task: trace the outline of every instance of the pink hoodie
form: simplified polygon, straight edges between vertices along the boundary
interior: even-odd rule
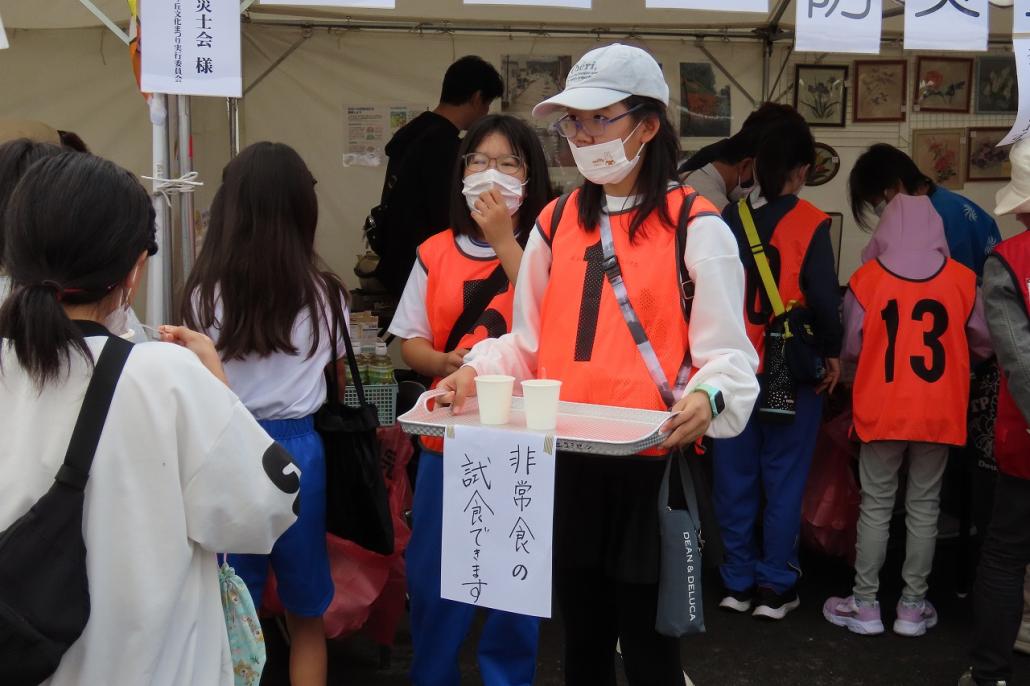
[[[887,206],[871,239],[861,254],[862,264],[876,258],[891,272],[904,278],[920,280],[933,276],[950,256],[942,220],[928,197],[898,194]],[[845,337],[841,358],[847,361],[857,361],[860,350],[865,312],[849,289],[844,300]],[[975,358],[986,359],[991,355],[992,347],[983,312],[979,291],[974,309],[967,326],[967,335],[971,352]]]

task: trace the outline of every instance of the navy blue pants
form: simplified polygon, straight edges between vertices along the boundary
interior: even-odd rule
[[[440,454],[423,450],[420,458],[413,507],[413,530],[406,554],[407,581],[410,598],[410,620],[414,651],[411,678],[414,686],[457,686],[460,680],[459,661],[461,647],[467,636],[477,608],[471,605],[440,598],[442,533],[443,459]],[[531,686],[535,671],[539,629],[539,618],[484,608],[487,615],[478,646],[478,660],[484,686]]]
[[[794,587],[801,573],[797,555],[803,494],[822,417],[823,401],[813,388],[805,386],[798,389],[794,423],[783,425],[768,424],[760,420],[756,409],[743,432],[736,438],[715,440],[714,471],[714,503],[725,546],[725,560],[720,569],[724,584],[729,591],[745,592],[757,586],[768,587],[781,594]],[[764,492],[766,507],[762,515],[763,541],[757,541],[756,529]]]

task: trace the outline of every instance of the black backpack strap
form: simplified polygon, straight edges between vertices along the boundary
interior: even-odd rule
[[[557,200],[551,217],[549,243],[553,242],[557,230],[559,226],[566,206],[570,198],[574,191],[571,191],[560,196]]]
[[[327,369],[325,374],[327,385],[327,404],[333,407],[341,406],[338,378],[338,352],[337,342],[342,331],[347,356],[347,360],[351,373],[351,382],[354,386],[359,400],[359,404],[363,407],[367,404],[364,388],[351,339],[349,322],[343,321],[343,310],[339,300],[340,290],[334,287],[337,282],[327,274],[323,274],[323,281],[327,295],[329,307],[332,319],[330,335],[331,357],[330,365],[331,371]]]
[[[680,291],[681,305],[685,320],[689,323],[694,295],[695,285],[688,272],[684,260],[689,226],[694,219],[710,216],[719,217],[717,213],[705,211],[699,213],[692,217],[691,213],[694,202],[699,195],[696,191],[692,190],[685,194],[678,221],[676,236],[676,255],[678,271],[680,278]]]
[[[469,333],[486,310],[490,303],[508,284],[508,279],[501,264],[499,264],[487,278],[479,283],[463,311],[453,326],[447,339],[443,352],[447,353],[454,350],[463,337]]]
[[[88,385],[63,464],[55,477],[56,481],[76,490],[84,490],[119,378],[133,347],[132,343],[115,336],[109,336],[94,369],[93,375]]]

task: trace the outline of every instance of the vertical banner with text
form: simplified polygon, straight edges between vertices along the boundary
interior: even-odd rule
[[[989,27],[988,0],[906,0],[905,5],[904,50],[981,51],[986,51]]]
[[[878,54],[880,50],[882,15],[882,0],[796,0],[796,39],[795,50],[801,52],[821,52]]]
[[[239,0],[140,0],[140,15],[142,56],[141,73],[141,90],[145,92],[207,96],[242,97]]]
[[[441,572],[441,596],[451,600],[525,615],[551,617],[552,548],[555,461],[554,438],[549,436],[487,428],[458,426],[445,441],[444,456],[443,525]]]

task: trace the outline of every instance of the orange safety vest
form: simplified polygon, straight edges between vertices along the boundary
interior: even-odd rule
[[[804,199],[798,199],[796,206],[784,215],[775,228],[770,241],[764,248],[773,274],[776,278],[779,292],[785,307],[792,303],[803,307],[806,302],[800,283],[804,260],[816,231],[829,220],[829,216]],[[764,361],[764,344],[766,327],[774,316],[763,283],[756,270],[746,270],[745,315],[744,319],[747,333],[759,356],[760,361]]]
[[[849,284],[853,295],[865,311],[862,344],[854,387],[853,406],[855,430],[863,442],[893,440],[965,445],[967,433],[966,417],[970,382],[970,359],[966,329],[976,299],[976,277],[973,271],[949,258],[936,275],[924,280],[912,280],[893,274],[877,260],[869,261],[854,274]]]
[[[456,235],[450,229],[432,236],[418,247],[418,260],[427,273],[426,311],[433,337],[432,344],[435,350],[445,352],[444,348],[455,323],[461,315],[478,282],[487,279],[500,263],[498,258],[477,258],[464,253],[458,244]],[[471,349],[475,344],[488,338],[495,338],[509,332],[511,327],[514,290],[509,283],[502,292],[496,295],[471,329],[459,342],[458,348]],[[434,437],[421,437],[421,444],[427,450],[443,452],[443,439]],[[441,379],[433,379],[431,388],[435,388]]]
[[[578,189],[569,199],[553,236],[550,231],[555,202],[544,208],[537,225],[553,251],[550,278],[542,301],[537,376],[562,380],[561,396],[563,401],[659,410],[666,408],[631,335],[603,269],[603,253],[598,230],[587,232],[578,221]],[[680,303],[678,261],[684,257],[677,253],[675,228],[663,225],[656,215],[647,219],[632,243],[628,233],[634,210],[610,215],[616,253],[630,299],[660,361],[671,388],[675,383],[689,345],[688,328]],[[669,215],[676,221],[688,189],[675,188],[667,196]],[[691,218],[706,214],[719,215],[709,201],[697,196],[691,210]]]

